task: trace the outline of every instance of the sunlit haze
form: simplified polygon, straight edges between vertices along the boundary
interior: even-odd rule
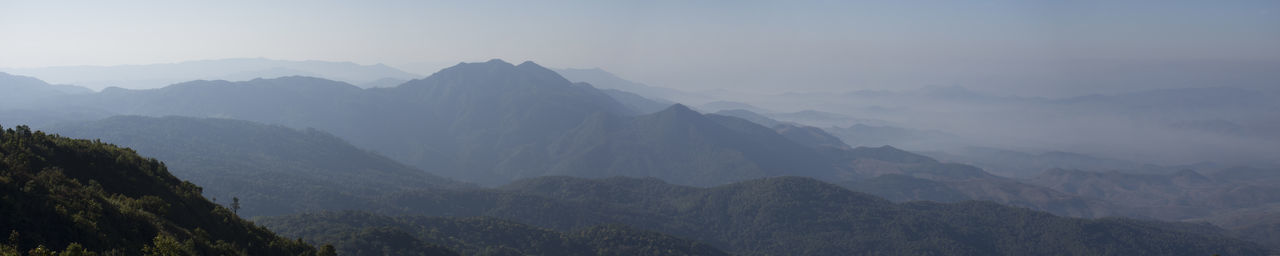
[[[1220,77],[1238,86],[1260,87],[1275,69],[1205,67],[1277,67],[1280,60],[1280,2],[1272,1],[632,1],[0,1],[0,68],[61,66],[145,64],[231,58],[348,61],[364,64],[383,63],[425,76],[458,62],[500,58],[515,61],[532,60],[546,66],[564,68],[602,68],[641,83],[697,91],[720,89],[745,92],[850,91],[865,89],[911,89],[934,86],[959,86],[1006,95],[1065,96],[1169,87],[1174,88],[1208,86],[1187,81],[1189,77]]]

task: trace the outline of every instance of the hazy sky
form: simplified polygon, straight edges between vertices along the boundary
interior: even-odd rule
[[[1127,68],[1155,63],[1191,70],[1204,66],[1274,67],[1280,60],[1280,1],[673,1],[58,1],[0,1],[0,67],[143,64],[205,59],[256,57],[291,60],[351,61],[364,64],[384,63],[426,75],[423,63],[451,63],[502,58],[512,62],[531,60],[552,67],[600,67],[648,84],[697,90],[727,88],[754,91],[797,91],[914,88],[924,86],[957,85],[1022,94],[1071,93],[1165,86],[1195,86],[1186,79],[1161,78],[1154,74],[1186,74],[1191,71],[1164,69],[1128,76]],[[1236,80],[1211,80],[1205,85],[1274,84],[1269,67],[1243,71],[1223,68],[1196,77],[1215,75]]]

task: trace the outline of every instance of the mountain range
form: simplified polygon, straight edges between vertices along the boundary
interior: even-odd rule
[[[270,78],[292,76],[312,76],[372,87],[377,86],[387,86],[385,79],[404,81],[420,76],[382,64],[364,65],[348,62],[312,61],[290,61],[259,58],[205,60],[159,64],[106,66],[68,66],[29,68],[7,68],[0,71],[38,77],[46,81],[61,84],[72,84],[86,87],[96,90],[112,87],[139,89],[161,88],[172,84],[195,80],[220,80],[241,81],[259,78]]]
[[[81,138],[96,138],[101,141],[123,146],[165,162],[173,174],[204,188],[203,195],[225,203],[237,197],[244,210],[237,212],[243,216],[282,215],[308,211],[358,209],[368,199],[387,193],[427,187],[442,188],[463,188],[473,186],[436,176],[355,147],[332,135],[312,129],[298,130],[280,126],[263,125],[246,121],[214,118],[117,116],[97,121],[60,124],[47,129],[63,135]]]
[[[1229,216],[1183,210],[1177,217],[1128,203],[1146,194],[1118,189],[1131,187],[1125,177],[1018,180],[997,176],[971,165],[947,163],[889,146],[851,147],[830,131],[736,110],[704,115],[680,103],[658,108],[662,101],[620,91],[599,90],[591,83],[576,83],[530,61],[515,65],[497,59],[482,63],[465,63],[390,88],[362,88],[344,82],[298,76],[235,82],[198,80],[145,90],[113,88],[94,93],[57,93],[19,108],[0,108],[4,120],[31,120],[50,130],[129,146],[167,162],[176,175],[208,188],[210,198],[244,197],[247,216],[294,214],[319,210],[368,209],[375,219],[397,215],[498,217],[532,225],[519,230],[567,238],[546,240],[583,245],[598,243],[574,237],[575,232],[605,224],[625,223],[624,236],[651,237],[630,228],[658,231],[675,237],[657,239],[661,244],[696,249],[680,239],[705,242],[735,254],[833,254],[839,248],[889,254],[927,254],[946,251],[988,254],[1041,254],[1038,249],[965,240],[962,236],[997,237],[1009,232],[937,233],[920,239],[894,236],[919,233],[899,230],[902,226],[868,226],[855,218],[834,224],[888,232],[888,239],[829,231],[814,223],[789,223],[787,218],[715,221],[741,212],[716,212],[687,216],[696,206],[723,209],[833,209],[830,218],[846,218],[840,213],[888,210],[863,221],[897,223],[880,217],[888,211],[928,217],[903,220],[902,224],[940,228],[927,231],[971,229],[929,222],[925,219],[949,219],[982,227],[1005,228],[981,218],[990,215],[1023,218],[1037,210],[1072,217],[1132,216],[1184,220],[1210,218],[1218,224],[1260,216],[1242,211]],[[1209,226],[1126,220],[1079,220],[1045,214],[1028,221],[1060,228],[1069,241],[1098,230],[1070,228],[1082,225],[1100,225],[1103,234],[1179,233],[1181,237],[1162,237],[1118,252],[1163,254],[1172,248],[1202,252],[1232,251],[1255,252],[1258,247],[1229,238],[1246,233],[1254,241],[1270,243],[1268,222],[1234,226],[1226,231]],[[343,227],[345,237],[316,238],[317,231],[296,231],[311,242],[336,242],[344,248],[375,248],[369,237],[396,237],[407,248],[433,248],[439,244],[456,251],[477,252],[494,244],[446,239],[413,231],[416,220],[405,219],[384,225]],[[590,199],[592,192],[577,190],[549,195],[520,187],[554,181],[543,187],[580,186],[619,189],[596,181],[633,183],[615,176],[642,178],[640,192],[618,194],[619,198]],[[1256,185],[1244,193],[1217,193],[1209,195],[1254,195],[1218,210],[1242,209],[1252,202],[1267,203],[1266,186]],[[754,233],[797,234],[813,231],[834,236],[806,239],[799,235],[771,238],[725,235]],[[773,203],[802,202],[815,194],[855,200],[780,206]],[[766,205],[730,203],[776,195],[786,196]],[[826,242],[843,240],[871,243],[849,248]],[[829,117],[822,111],[801,112],[792,118]],[[804,240],[821,241],[809,251],[795,251]],[[1256,172],[1236,170],[1222,177],[1254,177]],[[1237,188],[1245,179],[1236,178],[1217,190]],[[966,200],[990,201],[1033,210],[970,202]],[[796,187],[813,187],[819,191],[782,192]],[[1184,248],[1164,243],[1186,238]],[[540,178],[549,176],[568,176],[604,179]],[[460,219],[429,219],[439,223],[454,223]],[[1080,248],[1079,254],[1109,254]],[[484,189],[461,182],[470,182],[499,189]],[[913,247],[901,241],[928,241]],[[534,227],[550,228],[555,232],[531,231]],[[911,202],[919,200],[950,202],[946,204]],[[855,209],[843,204],[871,206],[867,209]],[[540,250],[535,247],[517,247],[515,251]],[[798,226],[794,229],[778,229],[775,225]],[[1184,232],[1205,235],[1188,239]],[[972,211],[971,215],[943,213]],[[1022,233],[1031,229],[1007,227]],[[1041,237],[1049,233],[1020,234]]]
[[[889,147],[849,148],[828,133],[799,126],[770,128],[736,117],[702,114],[680,104],[655,113],[643,115],[589,85],[572,83],[552,71],[529,61],[516,66],[497,59],[483,63],[461,64],[393,88],[362,89],[342,82],[303,77],[257,79],[243,82],[195,81],[149,90],[108,89],[96,94],[72,95],[47,107],[92,109],[110,113],[155,116],[173,115],[240,119],[303,129],[313,128],[329,132],[361,148],[442,176],[489,186],[500,185],[517,179],[549,175],[654,177],[678,184],[708,186],[774,176],[807,176],[847,185],[870,185],[859,181],[893,173],[940,182],[967,192],[965,198],[991,200],[1073,216],[1088,217],[1113,215],[1096,202],[994,176],[971,166],[941,163],[930,158]],[[866,190],[889,195],[917,194],[912,186],[895,190]],[[906,197],[901,200],[919,200],[928,198]]]

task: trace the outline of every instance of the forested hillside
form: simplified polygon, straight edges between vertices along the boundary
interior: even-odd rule
[[[163,162],[137,155],[134,151],[95,141],[71,139],[32,130],[24,125],[0,131],[0,226],[0,232],[6,233],[9,238],[0,249],[0,254],[9,255],[20,253],[39,255],[44,252],[59,251],[72,254],[86,252],[95,252],[112,255],[307,255],[317,252],[310,245],[278,236],[267,230],[237,217],[228,209],[205,200],[200,187],[173,177]]]

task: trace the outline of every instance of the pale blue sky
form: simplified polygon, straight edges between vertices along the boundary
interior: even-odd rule
[[[766,92],[914,88],[923,86],[958,85],[1019,93],[1079,93],[1067,88],[1076,84],[1104,84],[1106,82],[1064,81],[1074,76],[1097,76],[1080,70],[1098,66],[1096,63],[1280,63],[1280,1],[0,1],[0,67],[64,66],[64,65],[120,65],[256,56],[286,60],[352,61],[363,64],[384,63],[427,74],[414,63],[454,63],[495,58],[517,63],[528,59],[552,67],[600,67],[645,83],[696,90],[726,88]],[[1160,79],[1141,86],[1168,84]],[[1078,85],[1095,91],[1102,86]]]

